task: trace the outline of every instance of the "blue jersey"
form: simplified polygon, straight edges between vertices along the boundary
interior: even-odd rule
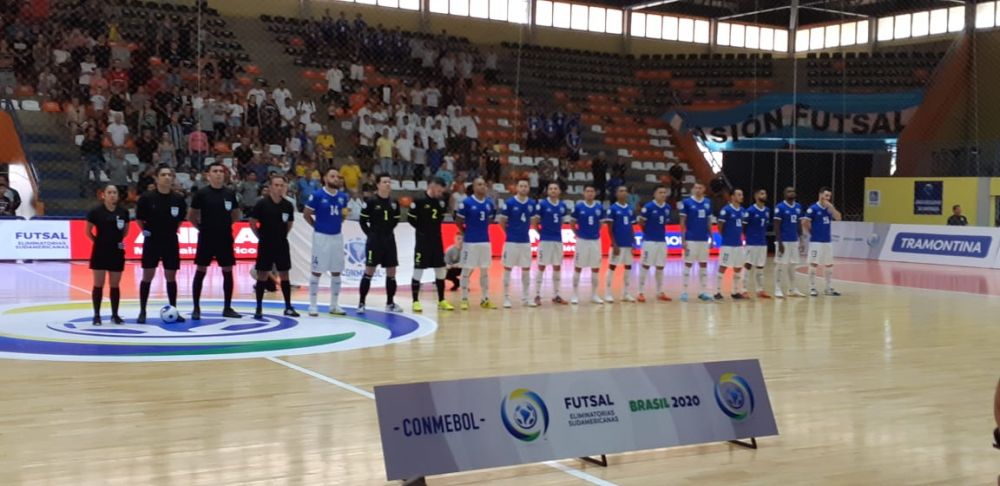
[[[633,225],[635,221],[634,213],[629,205],[621,205],[616,202],[609,207],[609,218],[612,222],[612,226],[611,230],[614,243],[620,247],[632,247],[634,239]]]
[[[678,203],[681,217],[685,217],[686,232],[684,236],[687,241],[706,242],[710,239],[710,230],[709,226],[710,220],[712,214],[711,203],[708,199],[703,197],[701,201],[696,201],[693,197],[689,197]]]
[[[775,206],[774,213],[774,220],[781,220],[780,235],[775,235],[783,242],[793,242],[798,241],[799,234],[798,231],[799,220],[802,215],[802,209],[800,204],[796,202],[789,206],[786,201],[782,201]]]
[[[553,241],[562,242],[562,222],[564,218],[569,212],[564,202],[560,201],[554,204],[547,198],[540,201],[536,207],[536,215],[540,217],[540,241]]]
[[[456,211],[456,216],[463,218],[465,223],[464,240],[467,243],[489,243],[489,226],[492,219],[494,218],[495,210],[493,202],[488,198],[482,201],[477,200],[474,196],[467,196],[459,205]]]
[[[742,240],[744,223],[747,218],[747,210],[741,207],[734,207],[729,203],[719,211],[718,222],[723,223],[722,236],[722,246],[742,246]]]
[[[588,240],[595,240],[600,238],[600,229],[603,222],[607,220],[607,213],[602,204],[594,202],[592,206],[588,206],[583,202],[579,202],[574,206],[573,217],[577,225],[577,229],[576,233],[578,238]]]
[[[348,207],[349,197],[344,191],[338,191],[332,195],[324,188],[311,194],[306,202],[305,206],[311,209],[314,213],[314,228],[316,232],[324,234],[333,235],[340,234],[342,230],[342,226],[344,218],[344,212]]]
[[[531,226],[531,220],[535,215],[536,202],[529,198],[522,202],[518,201],[516,197],[512,197],[502,203],[501,210],[501,215],[505,217],[507,221],[506,234],[506,241],[513,243],[530,243],[529,231]]]
[[[746,246],[766,246],[766,240],[767,226],[772,222],[770,209],[767,207],[760,208],[755,205],[751,205],[747,210],[747,219],[745,225]]]
[[[831,243],[831,230],[832,216],[828,209],[821,207],[817,202],[807,209],[806,214],[802,217],[811,221],[811,234],[810,241],[820,243]]]
[[[665,242],[666,236],[665,228],[670,216],[670,206],[666,203],[661,206],[654,201],[650,201],[641,209],[639,217],[643,219],[643,237],[644,241],[650,241]]]

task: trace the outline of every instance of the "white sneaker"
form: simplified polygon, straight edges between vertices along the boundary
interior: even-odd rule
[[[805,294],[797,289],[794,289],[790,290],[789,295],[793,297],[806,297],[806,294]]]
[[[386,312],[402,313],[404,310],[402,307],[395,303],[393,303],[386,306]]]
[[[575,305],[579,304],[579,300],[577,296],[575,295],[571,297],[570,303],[574,305]]]
[[[625,294],[624,299],[622,299],[626,302],[632,303],[636,302],[636,299],[630,294]]]
[[[819,293],[816,288],[812,288],[809,293],[810,296],[815,297],[819,295]]]
[[[591,300],[592,303],[597,304],[604,304],[604,300],[602,300],[599,296],[595,295],[594,295]]]
[[[308,311],[308,315],[312,317],[317,317],[318,315],[318,310],[316,306],[309,306]]]
[[[522,307],[534,307],[534,302],[529,299],[525,298],[521,300],[521,303]]]
[[[609,293],[605,295],[604,302],[610,304],[614,303],[614,299],[612,295]]]
[[[329,313],[332,315],[346,315],[346,311],[344,311],[339,305],[335,305],[330,308]]]
[[[774,293],[774,298],[777,299],[781,299],[785,298],[785,296],[782,290],[780,289],[776,289]]]
[[[505,297],[503,301],[503,308],[511,308],[512,306],[510,299],[507,297]]]

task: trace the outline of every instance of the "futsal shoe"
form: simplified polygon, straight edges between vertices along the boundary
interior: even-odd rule
[[[145,312],[141,312],[136,319],[136,323],[139,324],[145,324],[146,322],[146,314]]]
[[[521,304],[524,307],[533,307],[535,306],[533,301],[529,299],[525,298],[526,299],[522,299]]]
[[[175,319],[174,323],[181,323],[185,322],[185,319],[179,314],[178,313],[176,320]]]
[[[841,296],[841,293],[840,293],[834,289],[830,288],[831,289],[827,289],[824,291],[824,295],[829,296]]]
[[[775,291],[774,298],[777,299],[783,299],[786,297],[781,289],[776,289]]]
[[[125,323],[125,322],[121,317],[117,315],[113,315],[111,318],[112,323],[114,324],[121,325]]]
[[[196,308],[192,312],[190,316],[192,320],[197,321],[201,320],[200,319],[200,309]]]
[[[806,294],[805,294],[797,289],[793,289],[789,291],[789,296],[794,297],[806,297]]]
[[[412,308],[413,312],[417,313],[421,313],[423,311],[422,304],[418,301],[414,301],[412,305]]]
[[[532,307],[536,307],[541,306],[541,297],[538,295],[537,294],[533,300],[533,304]]]
[[[688,293],[686,292],[680,294],[679,298],[681,302],[688,302],[689,298]],[[640,296],[641,298],[641,293]]]
[[[603,300],[604,300],[605,303],[612,304],[615,302],[613,297],[612,294],[608,293],[607,293]]]
[[[359,304],[356,309],[356,314],[363,315],[365,314],[365,304],[361,303],[363,304]]]
[[[646,298],[644,294],[645,293],[639,293],[637,298],[637,302],[642,303],[646,302]]]
[[[234,310],[231,308],[226,308],[223,312],[223,317],[229,318],[238,319],[242,317],[242,315],[238,313]]]
[[[505,297],[503,301],[503,308],[507,309],[512,307],[512,304],[509,298],[507,297]]]
[[[770,299],[773,297],[765,291],[763,290],[759,290],[756,295],[758,299]]]
[[[744,291],[745,292],[741,292],[738,294],[742,299],[746,300],[750,300],[750,296],[748,292]]]
[[[595,304],[600,304],[598,305],[604,304],[604,300],[602,300],[599,296],[595,295],[594,295],[591,300],[592,303]]]
[[[562,305],[566,305],[569,303],[557,294],[552,300],[553,303]]]
[[[577,305],[579,304],[579,300],[577,296],[575,295],[571,297],[570,303],[573,305]]]
[[[253,315],[253,319],[258,320],[263,320],[263,315],[261,311],[259,310],[257,310]]]
[[[346,315],[346,311],[344,311],[339,305],[335,305],[330,308],[328,312],[329,314],[339,316]]]
[[[809,294],[810,296],[815,297],[819,295],[819,293],[815,288],[811,288]]]
[[[405,311],[402,307],[395,303],[391,303],[386,306],[386,312],[401,313]]]
[[[317,317],[318,315],[318,310],[316,306],[309,306],[308,309],[307,314],[311,317]]]
[[[469,303],[468,299],[462,299],[460,303],[459,309],[464,311],[469,309]]]
[[[718,301],[724,300],[724,296],[720,293],[722,292],[718,292],[712,297],[716,300],[720,300]],[[703,298],[702,300],[704,300]],[[700,299],[700,296],[699,297]]]
[[[712,296],[706,293],[701,293],[698,295],[698,299],[702,301],[710,302],[714,301]]]
[[[288,307],[284,310],[283,315],[289,317],[300,317],[300,314],[292,307]]]
[[[441,310],[450,311],[454,311],[454,306],[449,302],[445,300],[442,300],[438,302],[438,309]]]
[[[744,300],[745,298],[742,294],[738,293],[735,293],[730,295],[733,300]]]
[[[668,302],[672,301],[672,299],[664,293],[660,292],[657,296],[657,300],[661,301]]]
[[[636,302],[636,299],[631,295],[626,293],[623,298],[624,302],[632,303]]]
[[[480,307],[484,309],[497,309],[497,306],[494,304],[487,298],[488,299],[483,299],[480,303]]]
[[[92,320],[92,325],[95,326],[101,326],[102,324],[102,322],[100,316],[94,316]]]

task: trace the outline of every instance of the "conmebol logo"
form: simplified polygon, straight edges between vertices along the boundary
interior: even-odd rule
[[[901,232],[897,234],[892,247],[893,252],[937,255],[942,256],[956,256],[974,258],[984,258],[988,256],[992,240],[991,236],[933,234]]]

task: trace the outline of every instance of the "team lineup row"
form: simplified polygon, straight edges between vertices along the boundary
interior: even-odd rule
[[[489,299],[489,268],[492,262],[489,227],[495,221],[503,227],[503,307],[511,307],[511,273],[515,267],[521,270],[521,302],[527,306],[539,306],[546,267],[552,267],[553,303],[578,304],[581,274],[589,268],[593,304],[615,302],[610,290],[619,266],[623,267],[623,301],[644,303],[648,270],[654,268],[656,300],[672,301],[663,290],[667,249],[665,228],[673,209],[667,204],[667,187],[656,187],[651,200],[636,213],[628,204],[628,187],[618,187],[615,202],[606,208],[595,200],[595,187],[586,186],[583,201],[571,208],[561,199],[558,183],[546,187],[547,198],[531,200],[528,180],[518,180],[515,195],[497,203],[488,198],[486,182],[480,177],[472,182],[472,192],[453,211],[460,236],[447,261],[440,228],[448,211],[444,180],[431,180],[425,193],[411,203],[405,219],[417,232],[411,288],[414,312],[422,312],[419,294],[424,270],[434,270],[439,310],[454,310],[444,295],[448,263],[461,266],[461,309],[469,309],[470,277],[478,269],[482,308],[497,308]],[[723,300],[723,275],[731,268],[734,277],[730,295],[734,300],[749,299],[748,282],[752,275],[757,298],[771,298],[763,287],[767,253],[766,231],[773,225],[776,238],[775,298],[785,297],[783,280],[787,278],[788,296],[805,296],[795,285],[794,266],[799,263],[800,232],[809,239],[808,258],[811,296],[819,295],[815,282],[819,268],[824,267],[825,295],[840,295],[831,287],[833,259],[829,227],[842,216],[831,203],[832,191],[821,188],[817,202],[804,211],[791,187],[784,189],[784,200],[770,209],[764,189],[754,192],[752,205],[743,208],[743,190],[733,189],[729,203],[715,213],[701,183],[695,183],[690,196],[677,204],[684,252],[683,290],[679,300],[687,301],[693,267],[697,266],[699,301]],[[174,173],[168,166],[157,170],[156,189],[140,197],[135,217],[145,236],[138,322],[144,322],[150,284],[158,265],[163,264],[169,303],[176,307],[176,272],[180,265],[177,228],[186,217],[199,229],[191,319],[200,319],[200,296],[206,269],[214,259],[223,271],[224,317],[241,317],[230,306],[233,288],[232,223],[241,217],[235,194],[224,186],[225,168],[219,163],[209,167],[209,185],[195,193],[189,209],[182,197],[172,192]],[[331,168],[323,175],[324,186],[308,197],[302,217],[313,229],[308,314],[316,316],[320,279],[325,272],[331,274],[330,314],[345,314],[338,303],[344,262],[343,224],[350,210],[338,170]],[[299,316],[291,303],[289,233],[294,222],[294,207],[285,197],[288,182],[279,175],[268,180],[268,195],[252,207],[249,226],[258,238],[255,318],[261,318],[265,282],[274,270],[279,275],[287,316]],[[402,312],[395,300],[398,256],[393,230],[402,218],[401,208],[391,194],[391,178],[386,174],[377,178],[376,193],[363,203],[359,221],[367,238],[358,312],[363,313],[375,270],[380,266],[386,270],[387,311]],[[118,194],[109,186],[103,203],[88,213],[88,234],[95,243],[90,265],[94,272],[94,324],[100,324],[99,312],[106,272],[109,276],[113,323],[123,323],[118,314],[119,283],[124,264],[123,240],[128,230],[128,213],[117,206]],[[563,262],[562,227],[568,222],[576,235],[572,297],[567,302],[560,294],[560,267]],[[706,279],[712,224],[717,225],[722,240],[715,295],[711,294]],[[634,298],[631,292],[633,226],[638,224],[643,231],[638,292]],[[600,231],[606,225],[612,244],[603,299],[599,293],[601,256]],[[532,253],[529,232],[534,229],[539,233],[538,258],[533,298],[529,282]]]

